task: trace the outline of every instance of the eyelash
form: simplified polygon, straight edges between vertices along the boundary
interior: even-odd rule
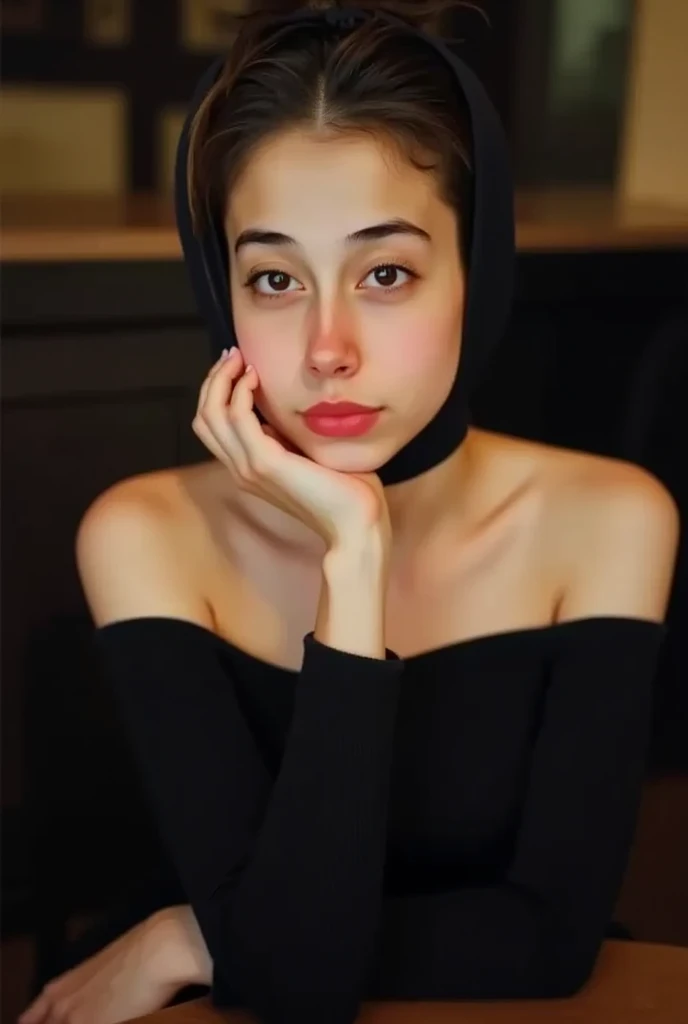
[[[400,270],[408,275],[413,279],[418,279],[419,275],[410,267],[404,264],[387,262],[378,264],[370,269],[364,276],[364,279],[379,270],[386,269],[393,269]],[[251,274],[244,284],[244,287],[252,289],[257,282],[262,278],[271,274],[285,274],[285,271],[268,268]],[[265,292],[258,293],[254,292],[254,294],[259,294],[261,298],[271,300],[281,298],[290,292],[263,293]],[[382,286],[374,290],[390,293],[400,290],[407,286],[409,282],[403,283],[405,284],[387,287]],[[287,276],[293,279],[291,274]]]

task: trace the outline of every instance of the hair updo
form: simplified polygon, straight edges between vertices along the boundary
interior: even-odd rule
[[[259,143],[267,137],[292,128],[307,127],[327,135],[368,132],[386,137],[417,169],[434,174],[442,199],[457,212],[461,258],[467,263],[472,201],[471,138],[465,101],[451,69],[433,47],[424,44],[406,25],[440,36],[442,18],[460,6],[474,6],[457,0],[352,0],[351,6],[370,15],[352,25],[336,17],[290,22],[283,17],[296,12],[336,12],[341,5],[313,0],[308,4],[284,0],[262,0],[245,4],[245,12],[233,17],[237,32],[221,73],[201,103],[190,125],[188,163],[189,203],[196,231],[202,229],[207,214],[223,211],[234,184]],[[374,15],[386,11],[406,24],[394,24]]]

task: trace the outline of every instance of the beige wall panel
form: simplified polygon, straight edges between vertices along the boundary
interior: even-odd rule
[[[625,134],[620,177],[620,191],[623,198],[637,202],[651,202],[688,207],[688,0],[638,0],[630,72],[629,92],[625,121]]]
[[[127,145],[126,98],[120,91],[89,88],[27,87],[4,86],[0,91],[0,188],[4,194],[67,193],[102,195],[118,195],[126,190]]]

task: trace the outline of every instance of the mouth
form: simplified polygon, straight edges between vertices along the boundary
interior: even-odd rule
[[[364,406],[355,403],[345,402],[338,403],[319,403],[308,409],[302,414],[307,427],[314,433],[320,436],[333,437],[354,437],[361,436],[370,431],[376,424],[383,409]]]

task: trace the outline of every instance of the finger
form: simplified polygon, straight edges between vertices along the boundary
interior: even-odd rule
[[[235,382],[244,372],[244,358],[238,348],[232,348],[230,354],[225,357],[216,369],[212,370],[208,376],[205,398],[205,405],[214,410],[224,408],[229,400]]]
[[[248,366],[245,371],[236,383],[228,409],[228,418],[248,457],[259,456],[265,451],[265,434],[254,410],[254,393],[259,383],[258,376],[254,367]]]
[[[198,406],[201,414],[210,417],[218,417],[221,413],[223,418],[237,380],[244,371],[243,358],[236,347],[207,379],[203,404]]]
[[[243,361],[238,349],[234,347],[212,369],[202,388],[196,419],[193,424],[195,432],[214,455],[229,468],[240,474],[246,470],[246,459],[236,438],[225,430],[226,409],[233,390],[233,380],[241,371]]]
[[[215,437],[206,423],[202,418],[197,416],[193,421],[192,428],[196,435],[214,457],[221,463],[235,476],[238,474],[238,468],[235,464],[233,459],[229,453],[225,451],[220,442]]]
[[[32,1002],[17,1020],[17,1024],[42,1024],[48,1013],[50,1004],[47,996],[42,993],[37,999]]]
[[[199,392],[197,403],[197,414],[203,406],[205,402],[209,385],[215,370],[216,370],[217,364],[210,369],[210,370],[202,382]]]
[[[56,1002],[52,1005],[46,1018],[44,1024],[71,1024],[74,1019],[70,1003],[67,1000],[63,999]]]
[[[256,415],[254,405],[254,392],[258,386],[258,375],[254,367],[247,367],[245,371],[234,386],[234,390],[230,400],[228,412],[231,422],[236,424],[236,430],[240,435],[243,443],[254,446],[261,443],[265,435],[259,419]]]
[[[203,406],[206,400],[208,391],[211,384],[225,364],[229,363],[233,364],[235,368],[235,372],[239,372],[237,365],[237,361],[236,353],[238,353],[238,349],[234,347],[229,350],[224,350],[219,360],[212,366],[203,382],[201,386],[197,408],[200,410]],[[238,365],[242,364],[240,359]]]
[[[204,407],[201,411],[201,417],[217,442],[230,458],[237,473],[246,478],[249,472],[248,454],[236,431],[236,425],[238,417],[237,408],[233,403],[233,398],[241,378],[230,386],[226,378],[226,373],[218,373],[210,383]],[[228,371],[233,377],[236,367]]]
[[[224,349],[220,357],[210,368],[200,387],[198,400],[197,409],[201,409],[206,397],[208,388],[211,381],[219,369],[227,360],[233,352],[233,350]]]
[[[197,413],[191,423],[191,429],[203,444],[205,444],[209,452],[230,471],[235,474],[239,472],[239,467],[234,464],[231,449],[225,450],[219,437],[216,437],[208,423],[207,418]],[[241,461],[241,451],[240,450],[239,457]]]
[[[255,367],[248,365],[245,372],[236,384],[229,408],[232,413],[236,410],[236,421],[235,430],[256,472],[273,471],[278,464],[271,459],[276,453],[302,455],[301,450],[269,424],[260,422],[254,411],[254,393],[259,385],[259,379]],[[270,463],[266,466],[266,459],[270,459]]]

